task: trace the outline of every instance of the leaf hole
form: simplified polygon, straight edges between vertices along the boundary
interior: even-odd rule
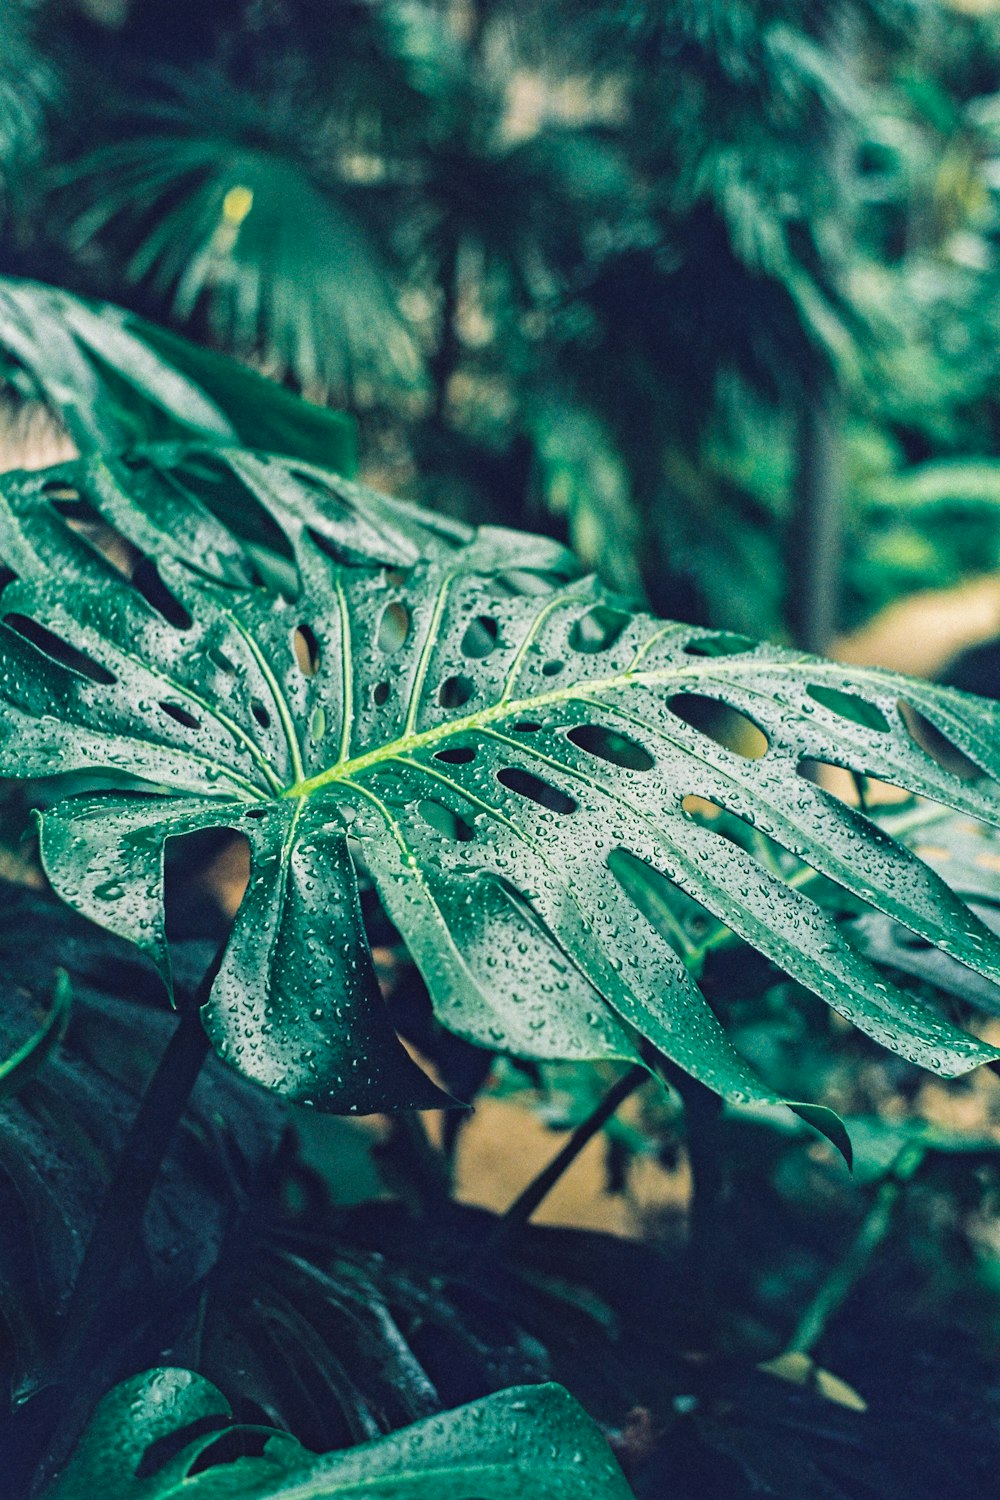
[[[224,1413],[212,1413],[185,1424],[165,1434],[147,1446],[135,1471],[135,1480],[140,1481],[152,1478],[163,1468],[177,1457],[189,1444],[215,1431],[220,1431],[229,1420]],[[216,1445],[212,1443],[208,1451],[213,1451]]]
[[[469,764],[476,758],[476,748],[469,746],[460,746],[435,752],[434,758],[448,764]]]
[[[271,717],[269,712],[264,704],[260,699],[255,697],[251,701],[250,707],[254,718],[262,728],[269,728],[271,723]]]
[[[745,714],[716,699],[699,694],[677,694],[669,699],[668,706],[675,715],[722,747],[747,759],[759,759],[768,751],[768,741],[762,730]]]
[[[108,686],[115,684],[118,680],[115,674],[63,640],[38,622],[24,615],[12,613],[4,616],[4,623],[13,631],[34,646],[52,661],[97,684]]]
[[[79,492],[58,482],[53,482],[50,486],[43,487],[43,493],[48,494],[50,507],[68,531],[84,540],[91,547],[123,577],[131,578],[142,555],[138,548],[104,519],[96,509],[81,497]]]
[[[608,852],[606,864],[618,885],[646,920],[677,950],[683,952],[685,939],[697,941],[707,929],[711,919],[702,906],[673,880],[625,847],[620,846]]]
[[[230,824],[223,823],[218,827],[169,836],[164,840],[164,894],[167,937],[171,942],[186,937],[210,937],[216,945],[235,915],[244,897],[250,877],[250,844],[246,834]]]
[[[718,805],[697,794],[688,794],[683,797],[681,804],[682,810],[687,813],[695,816],[697,820],[711,819],[719,816],[721,810]]]
[[[897,706],[902,719],[914,743],[942,768],[962,780],[974,780],[982,778],[985,773],[935,725],[924,715],[906,700],[900,699]]]
[[[459,842],[469,842],[475,838],[475,829],[451,809],[441,803],[431,799],[424,799],[418,805],[418,811],[428,825],[440,833]]]
[[[903,788],[862,773],[858,773],[837,764],[808,757],[801,757],[796,768],[797,774],[814,783],[847,805],[869,807],[906,801],[912,795]]]
[[[384,654],[391,654],[402,648],[409,634],[411,626],[411,615],[409,610],[401,601],[393,601],[387,605],[381,616],[376,638],[378,647]]]
[[[181,631],[190,629],[194,620],[190,613],[165,585],[157,569],[149,559],[141,558],[132,573],[133,586],[151,607],[172,627]]]
[[[206,653],[209,660],[217,669],[228,675],[233,676],[237,675],[237,667],[220,647],[210,647]]]
[[[497,772],[497,780],[510,790],[546,809],[566,816],[576,811],[577,805],[576,801],[561,790],[533,774],[518,767],[506,767]]]
[[[479,615],[470,622],[464,634],[461,644],[462,655],[475,659],[483,659],[489,656],[497,646],[499,629],[497,620],[487,615]]]
[[[440,705],[447,709],[456,709],[462,707],[471,699],[475,690],[473,682],[467,677],[462,675],[448,677],[442,684],[438,695]]]
[[[187,1468],[185,1478],[194,1480],[199,1474],[221,1468],[228,1471],[228,1466],[243,1458],[259,1458],[263,1456],[268,1436],[267,1432],[257,1431],[250,1427],[231,1427],[220,1433],[218,1439],[210,1444],[197,1455]]]
[[[315,633],[308,624],[301,623],[293,633],[293,646],[296,663],[301,673],[308,677],[315,676],[319,669],[320,661],[320,649]]]
[[[645,748],[629,737],[598,725],[584,724],[571,729],[566,737],[586,753],[626,769],[642,771],[648,771],[655,765],[654,759]]]
[[[79,489],[64,480],[56,479],[50,479],[42,484],[40,491],[52,501],[54,508],[62,510],[67,505],[83,503]]]
[[[185,707],[177,703],[169,701],[161,701],[159,706],[163,712],[176,722],[187,729],[198,730],[201,726],[199,719]]]
[[[390,695],[390,684],[386,681],[381,681],[374,686],[372,693],[373,702],[378,706],[383,706],[387,701]]]
[[[631,616],[626,612],[610,608],[605,605],[597,605],[575,620],[569,632],[569,646],[575,651],[586,653],[597,653],[608,649],[615,643],[631,621]]]
[[[537,733],[542,727],[540,723],[533,721],[520,721],[512,726],[513,731],[519,733]]]
[[[546,661],[542,667],[542,675],[548,677],[555,676],[563,670],[565,664],[560,660],[551,659],[553,660]]]
[[[255,820],[255,821],[264,819],[268,814],[268,810],[263,808],[252,808],[245,811],[243,815],[245,818]]]
[[[853,723],[885,733],[890,732],[890,723],[880,708],[855,694],[823,685],[812,684],[807,689],[807,695],[822,706]]]
[[[785,881],[800,867],[813,868],[798,856],[793,856],[778,841],[759,829],[749,819],[732,812],[712,799],[690,795],[683,798],[682,807],[692,821],[707,829],[718,838],[742,850],[753,858],[765,871]]]
[[[698,657],[713,657],[735,655],[755,649],[757,641],[734,632],[717,632],[693,638],[682,648],[686,654]]]

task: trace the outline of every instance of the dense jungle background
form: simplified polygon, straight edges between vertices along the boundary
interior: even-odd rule
[[[0,0],[0,469],[34,469],[91,448],[96,424],[147,440],[110,331],[90,350],[92,393],[74,387],[75,357],[23,296],[25,279],[127,309],[168,360],[180,334],[353,421],[314,430],[314,459],[461,522],[519,527],[564,541],[616,592],[669,618],[790,644],[860,666],[889,666],[1000,698],[1000,2],[967,0]],[[399,1029],[475,1113],[338,1120],[295,1110],[294,1142],[264,1116],[243,1131],[237,1093],[222,1127],[210,1119],[208,1081],[159,1207],[166,1240],[208,1223],[195,1260],[149,1273],[156,1314],[146,1340],[218,1381],[238,1367],[242,1415],[291,1427],[308,1447],[339,1447],[433,1411],[423,1380],[450,1406],[522,1380],[561,1379],[608,1431],[637,1496],[834,1500],[989,1494],[1000,1457],[1000,1079],[987,1069],[948,1084],[873,1045],[767,961],[685,910],[685,940],[739,1048],[793,1099],[822,1099],[849,1121],[856,1172],[806,1130],[729,1117],[655,1084],[630,1085],[613,1120],[593,1115],[620,1075],[604,1065],[521,1064],[450,1039],[432,1021],[422,981],[385,916],[365,909],[381,980]],[[122,944],[51,908],[25,822],[32,791],[8,782],[0,809],[0,985],[28,985],[24,931],[56,923],[82,1015],[156,988]],[[1000,837],[844,773],[828,785],[874,809],[1000,929]],[[246,846],[211,835],[176,859],[169,908],[181,971],[210,957],[247,887]],[[877,915],[844,912],[865,951],[1000,1041],[996,998]],[[70,1196],[83,1219],[121,1141],[148,1057],[122,1020],[113,1122],[94,1132]],[[226,1237],[247,1206],[248,1181],[284,1226],[256,1257]],[[241,1165],[220,1189],[197,1155],[214,1128],[229,1131]],[[84,1027],[38,1117],[59,1115],[89,1044]],[[571,1166],[537,1202],[517,1198],[561,1146],[576,1139]],[[183,1296],[208,1277],[217,1299],[198,1328]],[[29,1271],[0,1228],[0,1271],[20,1287]],[[508,1252],[502,1277],[482,1270],[497,1243]],[[0,1158],[22,1147],[0,1122]]]

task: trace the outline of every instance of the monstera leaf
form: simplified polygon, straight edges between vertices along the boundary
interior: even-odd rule
[[[1000,835],[995,828],[924,801],[879,810],[878,820],[887,833],[910,848],[933,868],[992,931],[1000,931]],[[855,945],[878,962],[932,987],[953,1004],[954,998],[987,1014],[1000,1014],[1000,989],[881,912],[867,911],[851,920],[848,930]]]
[[[382,1006],[359,915],[356,867],[362,861],[425,977],[443,1024],[477,1044],[535,1058],[635,1058],[646,1041],[730,1100],[776,1100],[734,1050],[672,942],[671,896],[679,888],[885,1046],[950,1076],[996,1055],[920,999],[890,986],[804,891],[688,811],[695,795],[742,819],[853,895],[992,980],[1000,978],[1000,942],[924,863],[801,772],[818,761],[849,767],[996,822],[1000,807],[987,783],[946,770],[924,745],[935,732],[986,774],[1000,767],[1000,709],[951,690],[833,664],[630,612],[589,579],[565,581],[559,548],[511,533],[440,534],[431,520],[382,500],[369,510],[329,475],[230,453],[222,478],[251,492],[292,559],[278,588],[254,580],[254,551],[178,484],[172,510],[169,456],[6,479],[0,548],[15,576],[0,600],[0,772],[13,777],[99,772],[104,790],[61,800],[41,820],[41,856],[54,887],[72,906],[146,950],[169,983],[162,878],[164,841],[204,828],[233,828],[249,839],[253,873],[203,1016],[215,1048],[248,1076],[326,1109],[347,1111],[432,1102],[433,1092],[396,1040]],[[80,532],[80,506],[111,524],[136,561],[123,573]],[[803,1114],[834,1135],[840,1122],[806,1105]]]
[[[199,436],[225,446],[247,441],[302,459],[320,461],[342,473],[354,472],[355,434],[352,418],[305,401],[233,359],[212,352],[113,305],[91,303],[55,287],[0,276],[0,374],[27,396],[41,396],[62,420],[71,439],[82,452],[105,452],[159,439]]]
[[[352,1449],[316,1457],[287,1433],[226,1425],[231,1413],[219,1391],[202,1377],[181,1368],[150,1371],[120,1385],[103,1400],[67,1469],[48,1492],[48,1500],[79,1500],[97,1493],[111,1500],[219,1500],[239,1496],[247,1500],[441,1500],[524,1500],[543,1495],[553,1500],[628,1500],[629,1488],[597,1426],[563,1388],[551,1384],[510,1389]],[[225,1458],[234,1437],[264,1447],[258,1457]],[[188,1428],[189,1441],[176,1451]]]

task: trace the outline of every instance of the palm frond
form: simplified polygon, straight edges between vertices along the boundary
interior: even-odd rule
[[[343,389],[364,373],[389,384],[416,378],[416,355],[397,308],[389,268],[366,228],[346,183],[336,183],[335,142],[327,141],[325,177],[283,137],[268,109],[219,90],[219,80],[208,73],[174,83],[172,97],[145,104],[129,118],[126,137],[86,153],[62,171],[71,245],[79,253],[98,242],[116,247],[131,285],[145,289],[174,319],[205,323],[215,337],[239,353],[261,353],[303,386]],[[295,106],[284,100],[285,115]]]
[[[13,183],[39,154],[44,126],[45,107],[55,88],[54,73],[50,62],[35,44],[35,14],[39,7],[36,0],[0,0],[0,211]]]

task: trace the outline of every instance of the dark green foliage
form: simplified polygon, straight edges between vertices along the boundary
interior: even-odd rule
[[[732,585],[743,596],[762,555],[780,569],[782,511],[761,502],[743,415],[759,406],[786,458],[794,444],[785,408],[810,401],[817,381],[853,368],[861,317],[850,287],[841,235],[858,199],[848,158],[862,115],[864,51],[852,41],[872,9],[858,0],[827,0],[808,13],[782,3],[605,5],[582,17],[559,0],[445,11],[433,3],[343,6],[334,17],[281,0],[224,6],[166,27],[156,0],[132,0],[83,27],[44,7],[38,53],[58,59],[64,92],[52,114],[49,192],[15,219],[19,236],[63,282],[113,295],[266,362],[299,386],[353,407],[368,417],[369,457],[417,468],[419,492],[465,514],[530,523],[545,515],[613,585],[649,595],[661,611],[732,619],[733,604],[703,541],[713,508],[724,501],[730,524],[717,530]],[[744,623],[759,630],[781,617],[780,583],[767,611],[750,599]]]
[[[658,612],[770,634],[802,631],[803,504],[814,468],[804,436],[817,412],[830,414],[834,436],[830,508],[843,511],[846,621],[864,616],[905,588],[960,581],[997,551],[996,512],[961,485],[930,518],[914,489],[923,463],[973,454],[990,464],[996,420],[996,19],[892,0],[823,0],[807,9],[775,0],[596,5],[583,17],[563,0],[444,9],[428,1],[323,8],[284,0],[185,8],[167,25],[161,0],[55,5],[11,5],[9,80],[20,121],[46,119],[31,148],[49,170],[21,170],[6,210],[8,267],[123,301],[260,361],[296,387],[354,409],[364,421],[365,457],[452,512],[555,530],[614,586],[649,599]],[[977,532],[970,546],[945,521],[956,509]],[[822,566],[839,571],[836,515]],[[12,161],[21,155],[14,116],[5,134]],[[340,468],[332,452],[308,455]]]

